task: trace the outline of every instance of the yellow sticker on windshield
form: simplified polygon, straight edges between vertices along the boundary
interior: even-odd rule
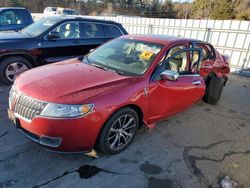
[[[148,60],[152,57],[154,53],[149,51],[144,51],[140,54],[140,58],[147,60]]]

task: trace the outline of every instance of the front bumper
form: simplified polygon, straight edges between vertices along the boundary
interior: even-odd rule
[[[91,113],[86,116],[78,118],[70,119],[52,119],[42,117],[38,117],[34,118],[31,122],[29,122],[21,118],[16,116],[12,111],[8,110],[9,119],[13,121],[19,131],[25,136],[34,142],[41,145],[46,147],[51,150],[65,152],[76,152],[89,151],[94,148],[96,139],[103,124],[102,119],[100,114],[96,113]]]
[[[46,146],[44,147],[56,148],[60,147],[62,140],[62,138],[53,137],[45,136],[43,135],[39,137],[39,136],[32,133],[24,129],[19,125],[20,126],[16,126],[18,131],[19,131],[25,136],[34,142],[41,145]]]

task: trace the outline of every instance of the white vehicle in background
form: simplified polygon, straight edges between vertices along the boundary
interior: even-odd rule
[[[46,7],[44,10],[43,15],[44,17],[48,16],[61,15],[77,15],[79,14],[78,11],[77,11],[73,9],[58,7]]]
[[[43,15],[46,16],[50,16],[57,15],[57,7],[46,7],[43,12]]]

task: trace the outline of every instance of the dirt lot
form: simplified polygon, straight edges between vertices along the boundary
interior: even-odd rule
[[[234,179],[242,186],[246,188],[250,187],[250,90],[250,78],[232,76],[224,90],[221,101],[218,105],[212,106],[202,102],[199,103],[189,110],[185,112],[158,123],[156,129],[150,132],[144,128],[140,130],[133,144],[123,153],[113,156],[100,156],[97,160],[83,154],[73,155],[67,155],[52,153],[26,139],[26,138],[17,131],[7,119],[6,109],[8,104],[8,94],[9,88],[0,84],[0,188],[5,187],[19,187],[17,188],[33,187],[140,187],[193,188],[218,187],[218,182],[221,177],[227,175]]]

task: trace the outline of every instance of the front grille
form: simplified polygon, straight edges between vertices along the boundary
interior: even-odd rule
[[[46,105],[48,103],[41,101],[39,101],[23,95],[22,95],[18,97],[15,104],[15,110],[14,110],[17,115],[29,121],[32,121],[36,116],[40,114]]]

